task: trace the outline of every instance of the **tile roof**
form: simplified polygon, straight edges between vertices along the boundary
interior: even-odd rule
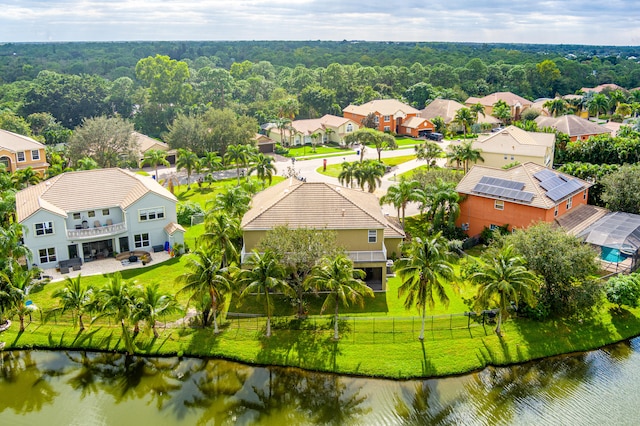
[[[563,133],[567,134],[571,137],[578,136],[611,133],[612,130],[572,114],[556,117],[548,117],[538,116],[535,120],[539,127],[551,127]]]
[[[372,112],[377,112],[381,115],[394,115],[399,111],[405,114],[418,114],[420,111],[395,99],[381,99],[379,100],[374,100],[361,105],[349,105],[342,111],[364,116],[365,116]]]
[[[447,125],[448,124],[453,121],[458,110],[467,106],[456,101],[443,99],[435,99],[428,105],[424,109],[420,111],[419,116],[431,120],[437,116],[442,117]],[[485,115],[479,114],[478,119],[478,123],[484,123],[497,124],[501,122],[498,119],[490,115]]]
[[[554,147],[555,141],[555,134],[551,133],[529,132],[512,125],[505,128],[500,131],[479,137],[472,145],[475,149],[480,148],[483,152],[500,153],[514,153],[519,155],[544,157],[548,148]]]
[[[402,122],[402,126],[415,129],[420,127],[425,121],[429,123],[429,120],[425,118],[421,117],[409,117],[409,118]]]
[[[183,233],[187,231],[179,224],[175,222],[169,222],[164,228],[168,235],[172,235],[176,232],[178,231],[183,232]]]
[[[14,152],[43,149],[45,146],[42,144],[29,137],[14,133],[6,130],[0,129],[0,148],[4,148],[9,151]]]
[[[243,217],[241,225],[242,230],[269,230],[276,226],[289,226],[295,228],[305,227],[310,228],[338,230],[349,229],[384,229],[384,237],[403,237],[404,233],[394,225],[390,224],[382,212],[378,199],[374,194],[322,182],[303,182],[293,179],[289,179],[258,193],[253,199],[251,208]]]
[[[62,174],[20,191],[16,195],[16,208],[19,221],[23,221],[37,211],[43,209],[66,217],[69,212],[74,212],[93,208],[97,209],[118,206],[124,209],[148,193],[152,192],[171,200],[176,201],[175,197],[152,178],[140,175],[118,168],[109,168],[70,172]]]
[[[139,150],[142,154],[151,149],[155,149],[165,151],[171,150],[170,149],[169,145],[161,141],[142,134],[137,132],[133,132],[133,135],[138,144]]]
[[[584,87],[580,89],[583,93],[591,92],[601,93],[604,90],[608,90],[613,91],[618,90],[627,91],[626,89],[616,84],[610,83],[605,83],[592,88]]]
[[[555,202],[547,196],[547,190],[540,185],[540,181],[533,175],[545,169],[557,176],[561,176],[568,180],[575,180],[580,184],[580,188],[570,193],[573,195],[590,187],[592,184],[572,176],[549,169],[541,165],[532,162],[528,162],[506,170],[478,165],[473,166],[470,170],[459,183],[455,189],[460,193],[494,199],[505,199],[497,196],[475,193],[474,189],[483,177],[498,178],[523,183],[524,185],[522,191],[534,194],[531,202],[519,201],[508,199],[507,201],[515,203],[528,205],[539,208],[548,209],[555,207],[560,202],[566,199],[566,196],[559,201]]]
[[[479,103],[485,106],[491,106],[495,104],[498,100],[502,100],[506,102],[509,106],[513,106],[517,104],[523,105],[531,105],[532,102],[511,92],[495,92],[484,97],[480,98],[471,97],[464,103],[468,105],[471,104]]]

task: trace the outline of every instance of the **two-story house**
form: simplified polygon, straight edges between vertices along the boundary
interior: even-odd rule
[[[467,107],[480,103],[484,108],[485,115],[493,115],[493,105],[499,101],[503,101],[510,107],[512,120],[519,120],[522,112],[526,109],[532,107],[532,102],[511,92],[496,92],[480,98],[474,97],[470,97],[464,102]]]
[[[358,123],[362,123],[365,118],[370,114],[374,114],[376,127],[379,131],[395,133],[399,135],[406,135],[414,137],[422,136],[426,133],[434,131],[435,127],[429,120],[419,115],[420,111],[395,99],[382,99],[380,100],[374,100],[361,105],[350,105],[343,109],[343,116]]]
[[[152,178],[135,174],[119,168],[110,168],[64,173],[16,193],[16,206],[18,222],[25,227],[24,244],[33,254],[32,263],[44,269],[55,267],[59,261],[78,258],[88,261],[105,257],[121,252],[140,250],[149,251],[154,247],[184,243],[184,229],[177,223],[176,210],[176,198]]]
[[[405,235],[401,229],[390,223],[382,212],[378,198],[370,193],[320,182],[303,182],[291,179],[282,182],[259,193],[253,198],[251,208],[244,216],[241,223],[243,234],[242,258],[244,262],[254,249],[258,248],[260,241],[268,231],[278,226],[286,226],[293,228],[323,229],[336,231],[338,243],[344,248],[356,267],[365,271],[367,284],[374,289],[386,289],[386,265],[388,259],[400,255],[399,246]]]
[[[552,170],[541,165],[529,162],[506,170],[477,165],[472,168],[457,185],[456,190],[462,197],[460,204],[460,215],[456,223],[471,236],[479,235],[486,228],[494,229],[508,224],[510,230],[526,228],[532,224],[541,221],[552,223],[562,216],[581,205],[587,204],[588,190],[592,184],[569,175]]]
[[[25,169],[30,167],[41,176],[44,176],[49,166],[46,160],[45,146],[31,138],[1,129],[0,130],[0,164],[3,164],[8,172],[14,172],[21,169]]]

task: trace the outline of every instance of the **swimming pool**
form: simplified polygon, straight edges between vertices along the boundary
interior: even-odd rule
[[[601,257],[604,261],[615,263],[619,263],[625,260],[628,256],[621,252],[617,249],[609,247],[601,247]]]

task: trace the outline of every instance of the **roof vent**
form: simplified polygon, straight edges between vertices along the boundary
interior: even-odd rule
[[[341,211],[342,215],[343,218],[345,215],[345,211],[347,211],[343,208]]]
[[[289,192],[289,189],[284,189],[284,192],[285,194]]]
[[[335,191],[338,192],[342,191],[341,190],[341,188],[339,187],[335,187]]]

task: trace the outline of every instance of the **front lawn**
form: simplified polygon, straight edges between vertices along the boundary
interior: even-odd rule
[[[337,178],[342,170],[342,162],[338,163],[328,164],[326,170],[323,170],[323,167],[319,167],[316,171],[321,174],[332,177]],[[405,155],[407,156],[402,156],[386,158],[382,158],[382,163],[386,165],[391,167],[396,166],[405,162],[410,161],[416,158],[415,155]]]

